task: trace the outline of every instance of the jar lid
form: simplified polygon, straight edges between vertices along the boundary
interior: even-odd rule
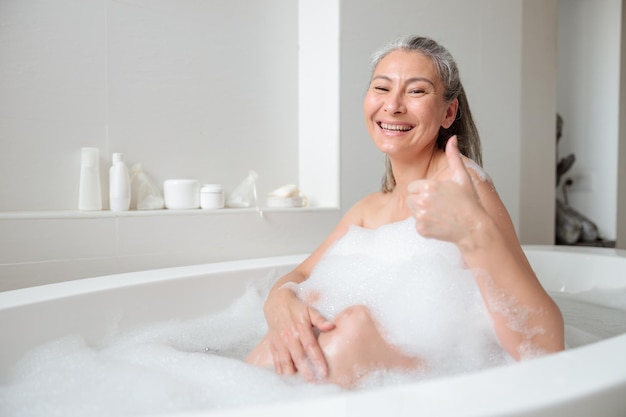
[[[220,184],[204,184],[201,189],[201,192],[211,193],[212,192],[221,192],[222,190],[222,185]]]

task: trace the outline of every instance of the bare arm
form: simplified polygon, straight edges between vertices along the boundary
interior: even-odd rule
[[[416,219],[416,227],[422,235],[456,243],[468,267],[472,269],[483,298],[493,320],[496,333],[502,345],[516,360],[536,353],[563,350],[563,321],[559,309],[540,284],[529,263],[520,245],[508,213],[491,183],[479,180],[477,175],[470,176],[458,151],[455,138],[449,141],[446,151],[449,166],[447,171],[435,180],[416,181],[409,186],[410,195],[407,201]]]
[[[559,309],[542,287],[530,265],[519,243],[509,216],[492,186],[487,183],[481,183],[477,188],[485,211],[477,215],[475,225],[459,247],[468,266],[473,270],[484,300],[494,322],[495,330],[504,348],[516,359],[534,355],[538,353],[559,351],[564,348],[563,320]]]
[[[268,332],[267,336],[276,372],[280,374],[290,374],[298,371],[302,373],[304,377],[310,380],[326,377],[328,370],[326,360],[315,335],[315,328],[322,332],[329,331],[334,328],[334,324],[328,321],[315,309],[297,298],[287,284],[292,283],[300,283],[307,279],[315,266],[329,247],[338,239],[344,235],[352,224],[361,224],[361,211],[359,203],[345,214],[334,230],[312,254],[293,270],[278,280],[272,288],[264,305],[264,311],[268,327]]]

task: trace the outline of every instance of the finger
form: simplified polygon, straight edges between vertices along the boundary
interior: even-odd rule
[[[290,358],[289,352],[284,347],[280,347],[273,343],[270,343],[270,348],[276,373],[281,374],[291,374],[295,372],[295,368]]]
[[[302,343],[305,351],[310,362],[314,367],[314,372],[318,378],[325,378],[328,374],[328,366],[325,355],[320,345],[317,337],[311,328],[311,332],[302,335]],[[320,331],[325,332],[331,331],[335,328],[335,324],[327,320],[316,310],[310,308],[311,321]]]
[[[304,378],[310,381],[326,377],[327,373],[327,368],[325,358],[317,339],[313,333],[309,334],[303,335],[301,340],[304,354],[295,360],[298,371],[302,374]]]
[[[453,135],[448,141],[446,145],[445,152],[449,166],[452,172],[452,180],[461,185],[471,182],[471,178],[467,170],[462,156],[458,148],[458,140],[456,135]]]
[[[308,355],[309,345],[313,343],[317,344],[317,340],[313,331],[312,325],[308,321],[305,323],[301,323],[287,332],[285,332],[281,338],[281,343],[277,345],[279,365],[283,374],[292,374],[298,372],[307,380],[311,381],[314,380],[316,371],[312,362]]]
[[[324,317],[318,310],[309,307],[309,314],[311,321],[312,325],[316,327],[321,331],[326,332],[324,331],[329,331],[335,328],[335,324]]]

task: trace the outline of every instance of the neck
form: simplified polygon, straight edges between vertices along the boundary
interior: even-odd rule
[[[406,196],[406,190],[410,182],[418,180],[430,178],[439,169],[440,165],[441,157],[446,155],[442,151],[433,148],[431,152],[425,153],[416,158],[400,158],[389,156],[396,185],[393,193],[399,193]]]

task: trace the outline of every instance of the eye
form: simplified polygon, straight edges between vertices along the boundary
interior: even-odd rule
[[[426,93],[426,90],[422,89],[413,89],[409,91],[410,94],[415,95],[421,95]]]
[[[374,86],[373,89],[377,91],[386,92],[390,91],[389,90],[387,87],[381,86]]]

